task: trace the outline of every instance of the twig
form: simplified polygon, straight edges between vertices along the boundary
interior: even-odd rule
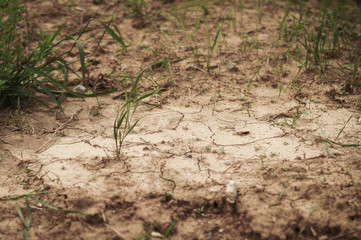
[[[106,226],[115,233],[116,233],[117,236],[121,238],[121,236],[120,232],[108,224],[105,224],[105,226]]]

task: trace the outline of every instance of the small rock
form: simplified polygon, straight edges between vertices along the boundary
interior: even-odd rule
[[[226,165],[230,165],[234,162],[231,160],[226,160],[228,161],[224,161],[223,164]]]
[[[235,184],[235,181],[231,180],[231,182],[230,180],[226,187],[226,199],[229,203],[234,204],[236,201],[237,196],[237,192]]]
[[[235,63],[230,62],[227,64],[227,68],[228,68],[230,72],[238,72],[239,70],[236,65]]]
[[[211,186],[209,189],[209,191],[213,192],[217,192],[221,191],[223,187],[219,185],[214,185],[216,186]]]
[[[75,10],[82,12],[85,12],[85,9],[77,6],[76,5]]]
[[[73,91],[79,93],[83,93],[87,92],[87,90],[84,86],[80,84],[80,85],[75,86],[73,89]]]
[[[192,158],[192,154],[190,153],[186,153],[185,152],[184,157],[188,158]]]
[[[224,231],[225,230],[221,228],[217,231],[220,233],[223,233]]]
[[[161,233],[153,231],[152,233],[151,231],[151,237],[158,238],[162,238],[163,236]]]
[[[325,240],[328,239],[328,236],[324,235],[322,236],[321,236],[317,239],[321,240]]]

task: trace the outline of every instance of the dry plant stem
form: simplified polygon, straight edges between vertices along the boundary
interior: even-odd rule
[[[105,224],[106,228],[107,227],[114,232],[117,236],[121,238],[121,236],[120,232],[113,227],[108,224]]]
[[[56,129],[50,139],[45,142],[35,153],[40,153],[44,151],[50,147],[53,142],[54,139],[57,133],[62,130],[66,128],[77,116],[83,109],[81,107],[77,107],[76,109],[69,120],[68,121],[64,123]]]

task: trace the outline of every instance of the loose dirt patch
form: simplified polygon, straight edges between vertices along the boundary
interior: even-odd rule
[[[257,19],[257,3],[245,0],[245,7],[232,28],[232,21],[226,21],[208,71],[207,66],[207,33],[213,40],[218,27],[234,6],[229,2],[215,3],[208,6],[208,15],[196,7],[182,14],[187,14],[183,26],[167,11],[182,3],[147,2],[147,19],[130,18],[131,7],[123,2],[108,1],[100,5],[85,1],[35,1],[27,4],[30,25],[29,32],[35,33],[40,29],[46,32],[54,32],[58,24],[68,21],[63,34],[78,32],[92,15],[105,22],[118,6],[114,20],[124,38],[130,45],[120,59],[118,46],[106,35],[96,53],[90,56],[103,32],[99,25],[93,24],[82,41],[89,57],[95,63],[89,68],[88,81],[97,90],[115,86],[119,91],[97,98],[76,99],[68,97],[62,102],[65,115],[57,114],[36,104],[22,108],[20,115],[7,110],[2,111],[3,126],[0,137],[0,239],[21,239],[24,227],[15,206],[15,200],[25,213],[25,198],[18,195],[32,192],[36,198],[60,209],[80,210],[83,214],[57,211],[31,200],[31,224],[28,239],[140,239],[148,232],[165,234],[170,229],[168,239],[356,239],[361,237],[361,151],[359,146],[343,146],[349,144],[360,144],[361,123],[360,109],[357,105],[358,95],[340,95],[334,90],[343,83],[340,78],[328,83],[318,81],[319,74],[312,71],[302,71],[299,75],[296,61],[283,59],[284,48],[269,46],[279,36],[279,22],[283,18],[284,2],[274,6],[268,1],[260,24]],[[137,75],[143,68],[164,57],[178,60],[153,75],[144,76],[140,90],[148,90],[155,82],[165,88],[161,94],[145,100],[134,115],[139,123],[126,140],[119,158],[114,157],[113,121],[116,115],[119,94],[124,91],[123,75]],[[235,181],[238,195],[235,205],[226,201],[225,188],[230,179]],[[345,145],[331,144],[326,140],[334,140]],[[195,45],[198,49],[198,59],[194,59]],[[283,65],[282,72],[278,73],[278,63]],[[190,34],[196,35],[197,40],[192,42]]]

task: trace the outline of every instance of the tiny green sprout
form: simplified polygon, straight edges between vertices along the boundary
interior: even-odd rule
[[[281,169],[283,171],[288,171],[288,168],[286,166],[282,166]]]
[[[273,152],[271,152],[270,155],[271,156],[273,157],[279,155],[277,153]]]
[[[165,193],[167,197],[172,196],[172,193],[170,192],[165,192]]]
[[[190,107],[190,102],[187,102],[185,105],[186,108]]]
[[[199,141],[202,140],[198,137],[197,136],[195,140],[197,141]]]
[[[254,149],[256,151],[258,151],[262,148],[259,146],[255,146]]]
[[[66,168],[67,167],[63,166],[62,165],[61,170],[66,170]]]
[[[323,179],[323,183],[327,183],[327,180],[325,176]]]
[[[239,99],[240,101],[244,101],[245,100],[245,96],[241,96]]]
[[[29,168],[25,167],[24,169],[27,173],[34,172],[35,174],[35,171]]]
[[[265,154],[262,154],[258,156],[260,158],[262,167],[263,168],[267,167],[266,166],[264,163],[264,158],[266,157]]]
[[[112,76],[115,72],[113,69],[111,72],[106,72],[107,77],[108,76]]]
[[[316,99],[312,98],[311,101],[315,103],[319,103],[322,102],[318,99]]]
[[[287,142],[283,142],[283,145],[287,146],[289,143]]]
[[[273,103],[275,103],[275,100],[272,98],[270,98],[270,102]]]
[[[202,88],[202,92],[204,92],[208,90],[210,88],[207,86],[203,86]]]
[[[210,147],[209,145],[205,147],[206,151],[211,151],[211,145]]]
[[[224,154],[225,154],[225,149],[222,147],[221,146],[218,150],[219,153]]]
[[[346,170],[345,173],[346,175],[350,175],[350,171],[348,170]]]
[[[28,184],[25,182],[20,182],[21,186],[22,184],[24,189],[28,189]]]
[[[90,176],[89,176],[91,180],[95,181],[98,175],[95,173],[94,174],[90,174]]]
[[[220,92],[218,91],[216,91],[216,94],[218,98],[222,98],[222,96]]]
[[[179,171],[177,170],[174,171],[175,174],[179,174]]]
[[[277,177],[278,175],[278,173],[277,172],[273,172],[272,175],[273,177]]]
[[[91,107],[89,111],[89,115],[93,116],[94,117],[99,116],[101,113],[100,108],[98,106],[95,106]]]
[[[198,158],[197,156],[197,160],[202,160],[206,158],[202,155],[201,154]]]
[[[194,209],[194,212],[197,212],[195,213],[203,217],[205,216],[204,210],[204,206],[202,206],[202,207]]]

